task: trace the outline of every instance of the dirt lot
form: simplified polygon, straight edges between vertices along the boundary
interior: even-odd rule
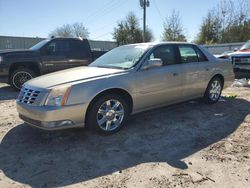
[[[131,117],[125,128],[117,134],[109,136],[103,136],[81,129],[52,132],[48,132],[33,128],[23,123],[17,116],[14,99],[18,94],[5,84],[0,84],[0,136],[1,140],[0,151],[0,187],[53,187],[57,186],[84,187],[187,187],[250,187],[250,88],[244,87],[231,87],[224,91],[222,100],[214,105],[207,105],[197,101],[180,104],[147,112]],[[228,97],[237,93],[236,99]]]

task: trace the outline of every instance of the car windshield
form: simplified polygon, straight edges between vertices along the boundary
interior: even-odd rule
[[[32,50],[38,50],[46,44],[49,40],[45,40],[41,41],[35,45],[30,48]]]
[[[88,66],[96,67],[111,68],[124,69],[128,69],[133,67],[134,66],[149,47],[149,45],[143,44],[140,44],[136,45],[131,45],[121,46],[114,49],[108,52],[102,56],[100,57]]]
[[[250,41],[247,42],[242,46],[240,50],[243,50],[250,49]]]

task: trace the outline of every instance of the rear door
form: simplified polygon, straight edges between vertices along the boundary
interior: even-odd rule
[[[69,59],[68,64],[69,67],[85,66],[92,62],[92,56],[89,44],[87,40],[72,39],[70,42],[70,50],[68,56]]]
[[[184,98],[189,99],[195,98],[203,95],[207,86],[207,80],[209,76],[210,70],[212,65],[211,64],[208,60],[206,56],[202,53],[200,49],[193,45],[187,44],[179,44],[178,46],[180,58],[181,63],[182,63],[184,82],[183,92]]]
[[[183,89],[182,82],[183,84],[182,69],[182,65],[178,63],[176,57],[176,53],[175,46],[171,44],[163,45],[155,48],[149,56],[148,59],[155,59],[155,58],[163,60],[163,66],[146,70],[138,70],[136,77],[136,85],[138,93],[135,100],[138,111],[156,106],[158,106],[169,103],[173,103],[182,99],[182,93]]]
[[[69,41],[62,39],[57,39],[53,40],[45,46],[42,50],[41,57],[46,70],[46,72],[52,72],[65,69],[68,68],[68,61],[69,45]]]

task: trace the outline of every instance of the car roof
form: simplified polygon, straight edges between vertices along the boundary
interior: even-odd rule
[[[88,40],[80,37],[52,37],[47,40],[55,40],[53,39],[62,40],[69,40],[67,39],[76,40]]]
[[[144,46],[144,45],[149,47],[161,45],[168,44],[189,44],[193,45],[192,43],[184,42],[170,41],[166,41],[168,42],[154,42],[140,43],[128,44],[124,46]]]

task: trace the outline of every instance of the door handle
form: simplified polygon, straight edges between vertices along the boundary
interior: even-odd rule
[[[173,73],[173,76],[178,76],[178,73]]]

